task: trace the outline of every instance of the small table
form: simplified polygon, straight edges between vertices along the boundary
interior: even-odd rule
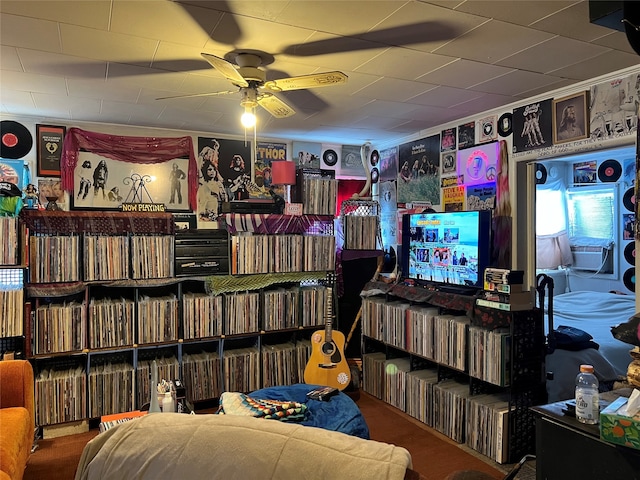
[[[532,407],[536,420],[536,480],[564,480],[568,478],[578,478],[582,480],[628,480],[640,478],[640,451],[624,446],[620,446],[601,440],[599,434],[599,425],[587,425],[579,422],[573,417],[562,412],[567,400],[541,406]],[[603,408],[619,396],[611,392],[601,395],[600,403]]]

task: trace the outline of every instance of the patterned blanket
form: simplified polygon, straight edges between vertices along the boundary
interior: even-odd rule
[[[250,416],[258,418],[274,419],[291,422],[303,420],[307,409],[306,404],[290,401],[281,401],[275,400],[255,399],[244,394],[236,392],[223,392],[220,398],[220,404],[217,413],[220,414]]]

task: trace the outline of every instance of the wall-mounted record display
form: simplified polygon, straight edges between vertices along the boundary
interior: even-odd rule
[[[511,135],[512,131],[512,113],[508,112],[500,116],[498,120],[498,132],[500,136],[505,137]]]
[[[332,149],[328,149],[323,152],[322,156],[322,160],[325,166],[333,167],[334,166],[338,163],[338,155],[336,151]]]
[[[635,267],[633,267],[626,270],[623,275],[623,281],[626,288],[633,292],[635,292],[636,279],[635,274]]]
[[[617,160],[609,159],[602,162],[598,168],[598,177],[601,182],[616,182],[620,177],[622,173],[622,166]]]
[[[624,257],[628,264],[635,265],[635,260],[636,256],[635,249],[635,242],[633,241],[629,241],[631,242],[628,242],[624,249]]]
[[[633,212],[635,209],[634,210],[636,200],[635,196],[634,189],[632,186],[631,188],[627,189],[624,194],[623,197],[623,204],[625,208],[629,211]]]
[[[33,139],[31,134],[25,126],[17,122],[9,120],[4,120],[0,122],[1,141],[0,146],[0,157],[8,159],[20,159],[27,155],[30,151],[33,145]]]
[[[370,155],[370,162],[371,166],[376,167],[379,161],[380,157],[378,150],[373,149]]]
[[[535,181],[536,184],[545,184],[547,179],[547,171],[545,166],[541,164],[536,164]]]

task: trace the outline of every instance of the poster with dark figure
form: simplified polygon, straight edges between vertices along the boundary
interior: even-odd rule
[[[470,122],[458,126],[458,149],[463,149],[475,145],[475,122]]]
[[[553,145],[552,144],[553,121],[552,106],[552,99],[542,101],[533,103],[513,110],[513,153],[535,150]]]
[[[199,174],[198,197],[198,228],[207,228],[200,222],[215,222],[220,214],[222,202],[249,198],[249,192],[253,185],[251,178],[251,143],[240,140],[233,140],[198,137],[198,156],[197,161]]]
[[[440,205],[440,135],[435,135],[423,139],[407,143],[399,146],[399,166],[397,188],[397,201],[401,203],[414,202],[430,202],[434,205]]]

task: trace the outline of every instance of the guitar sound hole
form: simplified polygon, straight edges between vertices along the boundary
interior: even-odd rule
[[[325,355],[333,355],[336,349],[334,344],[329,342],[325,342],[322,347],[322,353]]]

